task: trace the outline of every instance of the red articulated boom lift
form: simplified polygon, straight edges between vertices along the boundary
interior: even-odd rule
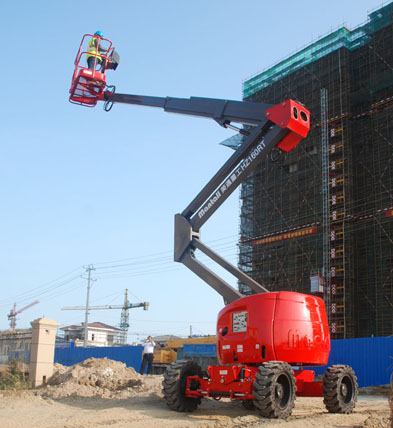
[[[206,373],[194,361],[177,361],[168,368],[164,376],[163,386],[164,398],[171,409],[183,412],[190,412],[196,409],[203,397],[219,398],[224,397],[241,401],[246,409],[257,409],[260,415],[269,418],[286,418],[291,414],[296,396],[323,396],[327,411],[334,413],[351,413],[355,406],[358,393],[357,379],[352,368],[346,365],[335,365],[328,368],[321,381],[315,381],[315,372],[305,367],[327,365],[330,349],[330,337],[324,301],[320,298],[295,292],[271,292],[202,243],[200,239],[200,230],[203,225],[266,155],[292,151],[301,140],[307,136],[310,126],[310,113],[304,106],[293,100],[287,100],[277,105],[216,99],[192,97],[188,99],[155,97],[123,94],[116,94],[113,86],[108,90],[102,89],[101,83],[97,83],[97,88],[92,88],[89,97],[96,99],[86,104],[92,105],[99,101],[105,101],[105,110],[109,111],[114,102],[161,108],[168,112],[211,118],[223,127],[237,130],[243,137],[243,142],[214,176],[183,211],[175,216],[174,260],[182,263],[207,283],[222,296],[226,305],[218,315],[216,338],[218,358],[221,366],[210,366]],[[197,249],[253,290],[254,295],[244,296],[196,258]],[[79,84],[82,71],[75,71],[71,91],[71,98],[75,97],[75,88]],[[232,123],[252,125],[251,132],[235,127]],[[105,82],[104,76],[100,81]]]

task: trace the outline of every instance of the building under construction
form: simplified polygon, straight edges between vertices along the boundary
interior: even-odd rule
[[[241,231],[239,263],[241,268],[271,291],[288,290],[309,293],[320,293],[325,299],[332,338],[347,338],[371,336],[385,336],[393,334],[393,2],[370,14],[366,23],[352,30],[343,27],[320,39],[269,69],[245,81],[243,85],[243,100],[275,104],[290,98],[303,103],[311,112],[311,129],[308,137],[293,151],[277,160],[273,157],[264,161],[244,183],[241,192]],[[250,290],[240,284],[241,291],[247,294]]]

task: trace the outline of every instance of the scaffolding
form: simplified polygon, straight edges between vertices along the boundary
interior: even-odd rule
[[[330,191],[329,168],[329,151],[328,128],[329,117],[328,114],[328,92],[324,87],[321,91],[321,166],[322,172],[321,176],[322,196],[322,240],[323,250],[322,248],[323,260],[322,272],[323,295],[326,305],[329,307],[331,303],[331,264],[330,262],[332,254],[331,247],[331,243],[333,235],[330,229]],[[330,324],[330,313],[327,314],[328,321]]]
[[[289,98],[303,102],[312,113],[311,130],[306,140],[293,151],[275,163],[267,159],[243,183],[240,196],[241,203],[239,257],[239,267],[271,291],[286,290],[320,294],[325,299],[332,338],[342,338],[391,335],[393,331],[393,69],[393,2],[369,14],[368,22],[351,31],[346,28],[339,29],[244,83],[244,100],[276,104]],[[311,289],[310,277],[319,278],[321,287]],[[240,291],[246,294],[252,293],[245,285],[239,284]]]

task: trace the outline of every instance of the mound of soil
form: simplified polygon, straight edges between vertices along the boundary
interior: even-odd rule
[[[48,380],[47,384],[41,389],[41,393],[46,396],[57,399],[72,396],[80,396],[85,397],[100,396],[104,398],[126,398],[148,392],[159,392],[161,379],[153,382],[149,379],[149,381],[139,374],[133,368],[127,367],[124,363],[105,358],[101,359],[94,358],[90,358],[82,362],[74,365],[70,367],[66,367],[59,364],[54,364],[54,373]]]

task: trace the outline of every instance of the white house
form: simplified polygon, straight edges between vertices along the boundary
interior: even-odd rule
[[[122,331],[121,329],[99,322],[95,322],[91,323],[88,323],[87,332],[87,346],[95,346],[99,347],[106,346],[115,346],[119,344]],[[64,341],[74,341],[76,346],[82,346],[84,341],[84,323],[77,325],[72,325],[60,328],[64,333]]]

